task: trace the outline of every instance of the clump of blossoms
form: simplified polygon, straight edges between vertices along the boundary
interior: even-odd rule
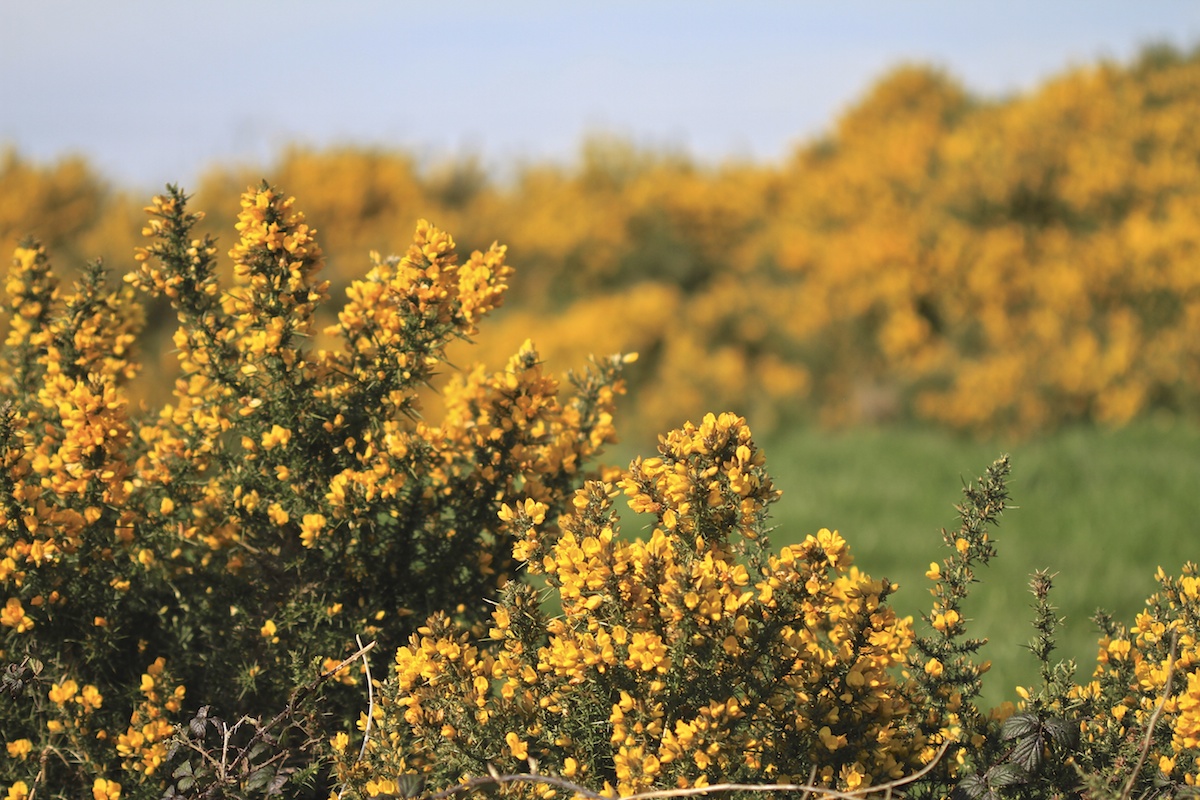
[[[483,641],[444,615],[435,615],[397,652],[394,674],[377,700],[363,759],[343,740],[343,778],[364,797],[381,796],[417,779],[435,791],[472,776],[539,770],[609,794],[627,795],[652,788],[701,787],[721,782],[807,783],[851,792],[900,778],[935,757],[919,725],[924,715],[914,684],[900,676],[914,638],[909,618],[898,618],[886,600],[896,587],[858,571],[842,536],[825,529],[774,555],[766,538],[768,507],[778,496],[743,418],[724,413],[672,432],[661,440],[658,457],[635,460],[624,474],[586,483],[563,514],[534,498],[504,505],[499,515],[517,541],[512,554],[551,587],[562,614],[547,614],[538,591],[525,583],[510,582],[492,613],[491,630]],[[650,517],[650,538],[622,539],[615,503],[623,493],[633,511]],[[510,791],[550,796],[554,787],[534,784]]]
[[[1121,625],[1102,613],[1095,617],[1101,629],[1096,667],[1089,681],[1065,687],[1056,697],[1020,687],[1023,700],[1013,720],[1033,719],[1045,727],[1048,720],[1065,719],[1073,734],[1068,747],[1052,747],[1054,759],[1066,763],[1068,770],[1051,771],[1039,761],[1027,779],[1030,784],[1049,783],[1048,792],[1087,792],[1094,797],[1182,797],[1200,794],[1200,672],[1200,578],[1196,564],[1188,561],[1177,578],[1160,569],[1156,576],[1161,589],[1147,599],[1145,610],[1138,614],[1132,626]]]
[[[325,794],[325,777],[316,751],[362,707],[363,663],[343,663],[358,649],[357,636],[394,648],[435,610],[486,630],[480,599],[494,596],[514,572],[515,531],[499,512],[531,497],[552,515],[565,513],[591,459],[614,435],[612,417],[624,358],[599,360],[564,393],[528,343],[499,371],[472,369],[445,384],[440,412],[424,418],[421,405],[452,341],[477,334],[479,322],[502,302],[511,272],[502,245],[462,257],[450,235],[421,220],[407,252],[398,257],[370,256],[366,277],[351,283],[335,322],[322,330],[316,314],[329,297],[317,233],[291,199],[265,183],[244,193],[231,249],[232,285],[219,282],[217,242],[195,231],[201,217],[174,186],[152,202],[135,269],[113,288],[102,265],[90,264],[74,287],[63,289],[36,241],[22,243],[7,281],[8,330],[0,376],[0,648],[5,664],[0,723],[9,747],[0,756],[0,791],[14,798],[92,792],[97,797],[159,797],[166,791],[280,792]],[[144,316],[138,290],[179,318],[173,342],[181,369],[169,404],[149,411],[131,410],[125,386],[138,367],[132,349]],[[241,771],[226,771],[225,755],[254,746]],[[318,691],[321,703],[300,703]]]

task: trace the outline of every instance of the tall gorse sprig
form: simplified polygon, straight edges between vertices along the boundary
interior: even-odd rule
[[[15,251],[12,265],[5,282],[5,295],[8,312],[8,331],[1,356],[3,368],[0,372],[0,380],[7,394],[18,399],[32,397],[36,392],[37,384],[44,367],[38,363],[38,353],[50,335],[49,323],[58,301],[59,282],[52,270],[49,257],[43,245],[31,239],[25,239]]]
[[[970,768],[963,773],[957,787],[959,796],[972,800],[990,800],[1004,796],[1039,798],[1072,796],[1079,786],[1077,767],[1072,760],[1077,750],[1080,721],[1075,714],[1079,704],[1073,697],[1074,662],[1052,661],[1051,656],[1056,646],[1055,633],[1062,621],[1049,601],[1054,576],[1040,569],[1031,577],[1030,590],[1034,597],[1034,638],[1028,646],[1039,665],[1041,685],[1035,689],[1017,687],[1022,702],[1016,708],[1010,701],[992,711],[987,728],[985,746],[976,748]]]
[[[976,660],[976,655],[987,640],[967,636],[964,603],[977,580],[976,568],[987,565],[997,552],[989,528],[995,525],[1010,501],[1006,482],[1011,467],[1007,455],[995,461],[976,483],[963,486],[963,501],[956,507],[961,520],[957,530],[942,529],[942,539],[951,552],[941,563],[933,562],[926,574],[935,584],[930,590],[935,600],[929,613],[921,615],[932,630],[916,637],[909,665],[927,705],[921,727],[932,745],[940,745],[949,740],[955,743],[945,760],[921,788],[935,796],[952,786],[968,753],[988,745],[986,716],[976,704],[990,662]]]

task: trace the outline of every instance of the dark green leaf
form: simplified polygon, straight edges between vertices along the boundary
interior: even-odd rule
[[[1043,741],[1041,735],[1033,735],[1018,740],[1014,746],[1010,757],[1013,763],[1019,765],[1028,773],[1035,773],[1040,767],[1043,761]]]
[[[203,738],[208,722],[207,718],[211,706],[205,705],[198,710],[195,716],[189,723],[189,731],[194,738]]]
[[[266,790],[267,796],[276,796],[282,793],[281,790],[288,781],[289,773],[295,770],[280,769],[277,773]]]
[[[253,772],[248,779],[245,787],[248,791],[265,789],[274,777],[275,773],[270,767],[264,767]]]
[[[501,787],[500,783],[494,779],[499,777],[499,772],[490,762],[487,766],[490,775],[493,780],[486,780],[477,784],[477,789],[483,796],[491,799],[498,798]]]
[[[1029,774],[1019,766],[1013,763],[998,765],[987,772],[987,782],[990,787],[1000,787],[1009,786],[1026,782],[1029,778]]]
[[[959,792],[971,800],[985,800],[991,793],[986,781],[982,776],[973,774],[965,777],[959,782],[957,788]]]
[[[1041,726],[1041,722],[1035,714],[1026,713],[1010,716],[1003,724],[1001,730],[1001,737],[1006,740],[1026,736],[1038,730]]]
[[[425,785],[425,777],[416,773],[404,773],[397,780],[400,796],[406,798],[413,798],[418,796],[424,791]]]

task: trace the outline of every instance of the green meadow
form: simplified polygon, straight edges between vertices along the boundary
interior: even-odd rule
[[[1197,522],[1200,518],[1200,426],[1149,419],[1115,431],[1082,426],[1028,440],[978,441],[919,426],[861,428],[835,432],[804,428],[761,439],[769,471],[784,495],[775,508],[772,548],[795,542],[823,527],[838,530],[848,540],[860,569],[901,585],[891,600],[899,612],[913,615],[921,630],[920,612],[929,608],[927,568],[947,555],[939,531],[958,527],[956,508],[964,481],[972,481],[1003,452],[1011,456],[1010,507],[993,533],[1000,554],[980,575],[969,605],[969,633],[989,639],[981,657],[994,663],[985,683],[985,702],[990,705],[1017,698],[1014,686],[1037,684],[1038,666],[1026,647],[1033,633],[1029,577],[1039,568],[1056,574],[1052,601],[1062,618],[1057,656],[1076,660],[1079,680],[1088,677],[1095,662],[1097,632],[1091,617],[1101,608],[1128,625],[1157,586],[1153,576],[1158,566],[1175,575],[1186,560],[1198,560]],[[629,442],[611,455],[618,464],[641,448]],[[626,534],[639,536],[640,521],[626,526]]]

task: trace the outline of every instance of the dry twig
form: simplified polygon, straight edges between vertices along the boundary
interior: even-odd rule
[[[946,741],[931,762],[919,771],[887,783],[847,792],[806,784],[737,784],[729,783],[679,789],[658,790],[622,797],[616,800],[656,800],[663,798],[698,796],[718,792],[804,792],[822,798],[837,798],[841,800],[861,800],[873,794],[883,792],[889,798],[893,789],[916,781],[928,774],[942,758],[952,742]],[[614,800],[606,796],[559,777],[536,774],[511,774],[482,776],[470,779],[460,784],[428,796],[423,800],[441,800],[479,788],[508,783],[538,783],[552,785],[594,800]]]
[[[1178,637],[1178,631],[1174,630],[1172,635],[1170,652],[1162,697],[1147,724],[1145,736],[1137,763],[1132,771],[1118,800],[1130,800],[1135,782],[1144,765],[1150,749],[1155,726],[1171,695],[1176,660]]]
[[[372,679],[369,666],[369,661],[366,656],[367,652],[374,647],[375,641],[368,646],[364,647],[361,640],[361,636],[356,635],[356,642],[360,648],[354,656],[338,665],[332,672],[335,673],[351,661],[359,657],[363,659],[368,695],[368,706],[366,722],[364,729],[364,737],[355,764],[362,760],[367,750],[373,717],[374,704]],[[337,797],[341,800],[347,790],[348,786],[343,786]]]

